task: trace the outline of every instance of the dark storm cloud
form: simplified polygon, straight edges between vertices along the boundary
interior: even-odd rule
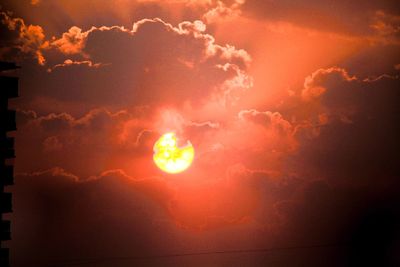
[[[151,253],[156,254],[159,249],[167,249],[164,245],[156,241],[161,235],[167,239],[172,236],[168,229],[168,223],[160,223],[166,221],[164,212],[151,200],[143,193],[145,184],[158,183],[157,181],[140,182],[136,181],[119,171],[114,171],[105,173],[86,181],[80,181],[78,177],[60,168],[53,168],[46,171],[17,175],[14,194],[13,233],[13,252],[18,254],[14,259],[15,266],[22,264],[39,265],[43,262],[54,261],[65,259],[103,257],[107,255],[131,255],[141,256]]]
[[[306,164],[316,169],[319,175],[335,180],[360,183],[373,181],[378,182],[387,179],[392,179],[400,175],[398,168],[400,161],[398,154],[400,147],[399,139],[400,129],[398,125],[400,110],[397,102],[400,97],[400,83],[398,75],[380,75],[376,77],[363,79],[350,76],[344,69],[336,68],[331,71],[323,70],[315,72],[305,84],[304,94],[313,90],[309,88],[320,88],[319,95],[315,94],[314,104],[309,102],[310,106],[314,105],[314,116],[326,115],[325,122],[321,124],[316,138],[311,140],[304,139],[299,153],[308,160]]]
[[[17,266],[28,263],[54,262],[65,259],[130,257],[173,253],[184,249],[207,250],[207,245],[218,248],[255,246],[272,247],[282,244],[297,246],[338,244],[333,251],[318,251],[323,255],[331,253],[335,256],[334,263],[344,266],[372,261],[376,263],[385,261],[389,264],[396,262],[396,238],[400,234],[395,226],[399,220],[396,191],[394,187],[388,190],[387,186],[371,186],[358,188],[334,187],[323,181],[306,182],[294,176],[279,179],[272,173],[246,170],[242,165],[229,169],[229,175],[222,182],[225,194],[217,195],[213,188],[207,189],[205,207],[216,213],[206,219],[210,227],[217,226],[221,220],[242,220],[252,224],[244,228],[235,228],[214,232],[210,236],[207,231],[192,237],[189,233],[178,230],[170,224],[170,219],[165,213],[169,208],[177,222],[186,225],[202,223],[201,221],[192,221],[185,210],[185,205],[192,206],[196,198],[201,195],[201,186],[192,192],[190,187],[187,195],[178,195],[186,202],[179,202],[172,191],[165,190],[168,184],[160,180],[135,180],[120,170],[111,170],[84,181],[60,168],[28,174],[18,174],[15,195],[15,219],[13,248],[20,254],[13,260]],[[238,262],[254,261],[254,266],[260,266],[272,260],[261,255],[254,255]],[[319,257],[306,258],[296,253],[296,262],[307,262],[313,266],[318,266]],[[252,232],[255,224],[259,230],[261,224],[264,231]],[[159,201],[163,202],[167,209],[160,209]],[[255,233],[249,244],[248,233]],[[225,207],[222,213],[218,213],[220,204]],[[92,263],[87,266],[99,266],[102,262]],[[223,204],[233,199],[237,200],[230,205]],[[185,244],[175,242],[178,236]],[[127,264],[116,261],[115,266]],[[386,192],[386,197],[382,200],[381,193]],[[200,235],[203,245],[198,244]],[[246,216],[250,210],[253,216]],[[170,265],[187,264],[181,262]],[[161,264],[168,264],[164,259]],[[279,260],[288,263],[286,259]]]
[[[97,259],[121,257],[138,257],[179,253],[185,251],[207,251],[211,249],[251,247],[258,243],[263,244],[264,232],[254,232],[254,239],[248,241],[248,233],[254,231],[253,226],[232,227],[222,231],[202,231],[195,233],[177,228],[173,224],[181,224],[184,228],[192,223],[194,227],[205,227],[201,220],[193,220],[202,209],[211,210],[213,214],[206,218],[206,227],[219,227],[223,224],[249,220],[270,227],[278,227],[282,223],[276,214],[274,204],[277,199],[287,199],[301,181],[289,177],[283,180],[274,179],[272,174],[248,171],[241,166],[230,169],[228,178],[218,182],[214,188],[188,188],[187,194],[178,195],[188,202],[179,202],[173,188],[169,188],[169,181],[158,179],[137,180],[130,177],[121,170],[110,170],[85,180],[58,167],[44,171],[18,174],[16,178],[16,186],[14,192],[14,209],[13,217],[15,234],[13,240],[13,265],[18,266],[29,265],[33,266],[73,259]],[[186,265],[202,266],[202,263],[194,263],[192,259],[185,259],[185,263],[172,261],[169,265],[165,259],[157,263],[150,259],[142,264],[169,266]],[[200,195],[208,200],[199,211],[184,211],[192,206]],[[113,266],[124,266],[138,263],[135,261],[121,262],[111,260]],[[93,261],[88,260],[87,266],[102,266],[111,262]],[[256,217],[247,216],[252,209],[256,209]],[[218,189],[221,185],[226,194],[218,194]],[[176,221],[172,221],[167,213],[174,214]],[[238,202],[226,205],[234,197]],[[263,201],[266,205],[257,205],[257,199]],[[257,263],[260,259],[256,256],[253,260]],[[209,192],[204,194],[203,189]]]

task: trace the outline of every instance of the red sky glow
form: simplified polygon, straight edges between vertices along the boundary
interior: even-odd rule
[[[399,251],[400,245],[380,232],[399,221],[399,152],[400,7],[396,1],[321,1],[197,0],[78,1],[56,0],[15,1],[5,0],[0,4],[0,60],[17,62],[20,97],[9,103],[17,112],[15,184],[12,188],[14,212],[10,214],[13,238],[9,243],[12,266],[46,266],[62,260],[153,255],[341,243],[363,244],[363,223],[377,214],[379,229],[369,238],[377,262],[382,262],[380,244],[387,244],[387,251]],[[321,251],[309,250],[310,257],[299,251],[176,259],[156,259],[138,263],[126,261],[90,263],[86,266],[351,266],[364,260],[357,257],[368,249],[360,245],[362,250],[344,247]],[[184,141],[189,140],[195,149],[195,159],[187,170],[174,174],[163,173],[153,162],[153,145],[166,132],[173,132]],[[387,235],[400,237],[398,229]],[[390,262],[400,261],[398,257],[384,259]],[[332,263],[322,264],[327,257],[333,258]]]

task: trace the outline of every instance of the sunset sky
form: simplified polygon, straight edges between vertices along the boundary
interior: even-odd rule
[[[230,0],[1,0],[0,5],[0,60],[17,62],[21,69],[9,74],[19,76],[20,97],[9,102],[17,112],[15,185],[8,189],[13,195],[13,213],[7,216],[12,222],[12,240],[8,242],[12,266],[72,266],[78,262],[84,266],[356,266],[367,262],[385,266],[400,262],[400,140],[400,6],[397,0],[346,1]],[[175,132],[183,144],[189,140],[195,151],[193,163],[185,172],[167,175],[153,163],[153,144],[166,132]],[[152,256],[220,251],[298,247],[318,247],[265,252],[158,258]],[[150,257],[138,261],[135,257]],[[131,257],[124,260],[109,259]]]

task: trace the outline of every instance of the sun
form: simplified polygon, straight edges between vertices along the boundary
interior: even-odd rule
[[[154,152],[153,159],[157,167],[161,169],[162,171],[173,174],[179,173],[187,169],[191,165],[194,158],[194,149],[189,140],[186,145],[178,148],[176,133],[170,132],[166,133],[159,138],[154,145],[153,150]]]

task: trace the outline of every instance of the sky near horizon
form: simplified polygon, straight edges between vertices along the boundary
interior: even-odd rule
[[[348,249],[287,255],[246,254],[234,259],[222,256],[183,259],[177,262],[144,262],[145,266],[232,266],[249,263],[253,266],[319,266],[329,254],[334,260],[328,265],[337,266],[362,261],[357,255],[375,252],[372,260],[394,262],[394,251],[399,251],[399,232],[395,225],[399,222],[400,136],[399,118],[400,114],[400,5],[393,0],[373,1],[181,0],[97,0],[30,0],[21,1],[1,0],[0,5],[0,60],[17,62],[21,67],[15,74],[20,78],[20,97],[9,103],[17,112],[15,184],[12,188],[14,212],[9,217],[12,221],[11,262],[16,266],[45,266],[64,259],[136,256],[342,243],[360,244]],[[166,132],[175,132],[183,144],[189,140],[195,151],[194,163],[180,174],[164,174],[153,162],[153,144]],[[116,262],[111,266],[134,266],[133,262]],[[90,262],[87,266],[104,266]]]

